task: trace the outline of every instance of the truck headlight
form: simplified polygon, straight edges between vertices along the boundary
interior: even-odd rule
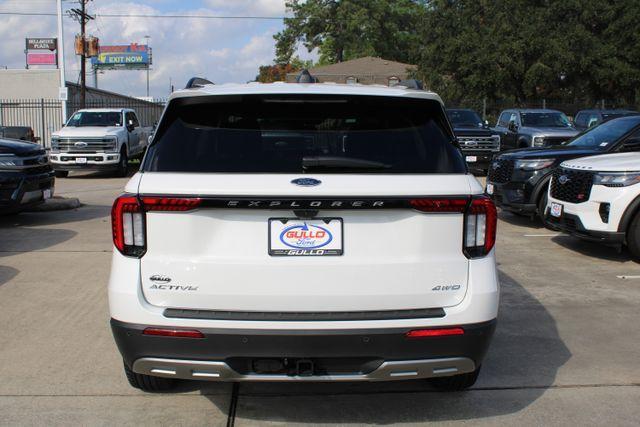
[[[6,166],[10,167],[17,166],[18,164],[16,160],[11,158],[16,156],[11,155],[13,156],[5,157],[0,157],[0,167],[2,166]]]
[[[528,159],[526,160],[517,160],[515,163],[515,168],[518,169],[527,171],[540,170],[549,167],[553,165],[555,161],[554,159]]]
[[[594,175],[594,185],[601,185],[609,187],[624,187],[628,186],[633,185],[640,182],[640,172],[610,172],[608,173],[598,173]]]
[[[534,137],[533,138],[533,146],[536,147],[544,146],[544,137],[538,136]]]

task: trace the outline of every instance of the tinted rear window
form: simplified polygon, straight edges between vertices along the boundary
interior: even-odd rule
[[[455,146],[441,105],[436,101],[416,99],[364,96],[263,95],[200,97],[174,100],[168,107],[143,166],[144,171],[160,172],[253,173],[466,173],[466,167],[460,152]]]

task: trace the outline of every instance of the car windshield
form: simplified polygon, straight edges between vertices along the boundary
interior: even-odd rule
[[[478,127],[483,125],[482,121],[480,117],[476,112],[468,110],[447,110],[447,114],[450,120],[454,126],[467,127]]]
[[[77,112],[71,117],[67,123],[67,126],[77,127],[98,126],[122,126],[122,114],[118,112]]]
[[[521,113],[521,118],[523,126],[530,127],[560,127],[564,128],[572,126],[569,120],[565,114],[558,112],[550,112],[548,113]]]
[[[153,172],[298,173],[464,173],[466,169],[463,158],[454,144],[440,103],[433,100],[368,96],[310,95],[246,95],[242,96],[223,96],[176,99],[170,103],[158,128],[156,137],[143,166],[143,170]]]
[[[640,118],[634,116],[616,119],[604,123],[590,129],[564,144],[573,147],[583,147],[594,148],[598,150],[605,151],[612,145],[619,141],[619,139],[640,124]]]

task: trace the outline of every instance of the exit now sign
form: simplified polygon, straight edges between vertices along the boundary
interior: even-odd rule
[[[27,65],[57,65],[57,53],[27,53]]]

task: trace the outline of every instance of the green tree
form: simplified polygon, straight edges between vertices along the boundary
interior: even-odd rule
[[[619,0],[433,0],[428,4],[422,27],[423,44],[420,55],[418,74],[447,99],[479,98],[486,97],[494,99],[505,98],[520,102],[533,98],[624,99],[628,102],[636,102],[640,73],[640,35],[633,23],[640,20],[640,3]]]
[[[364,56],[377,56],[404,62],[411,62],[416,56],[420,42],[420,36],[416,30],[425,11],[425,1],[407,0],[287,0],[286,5],[292,17],[286,18],[284,30],[275,35],[276,43],[276,63],[288,63],[300,42],[310,51],[318,49],[320,56],[320,64],[333,63]]]

